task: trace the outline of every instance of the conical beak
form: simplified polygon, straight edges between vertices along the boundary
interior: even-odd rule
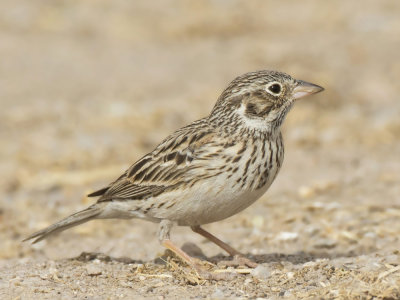
[[[298,99],[317,93],[321,92],[325,89],[320,86],[307,82],[301,80],[297,80],[298,84],[294,89],[293,92],[293,99],[297,100]]]

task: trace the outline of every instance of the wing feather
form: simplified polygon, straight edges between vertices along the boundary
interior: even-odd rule
[[[202,119],[191,124],[177,131],[162,142],[151,152],[140,159],[115,181],[108,186],[100,190],[89,195],[90,196],[101,196],[98,201],[110,201],[116,199],[144,199],[158,195],[165,191],[178,186],[193,179],[192,171],[205,166],[208,159],[204,154],[208,145],[214,143],[214,134],[213,129],[209,127],[206,119]]]

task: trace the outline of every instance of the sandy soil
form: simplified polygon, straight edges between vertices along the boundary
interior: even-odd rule
[[[385,0],[348,1],[299,1],[295,2],[249,1],[166,1],[155,6],[137,1],[24,1],[3,1],[0,13],[0,175],[0,299],[83,299],[149,298],[162,299],[202,298],[247,298],[400,299],[400,84],[400,17],[400,2]],[[20,242],[29,234],[93,202],[84,195],[110,181],[173,130],[209,113],[218,95],[229,81],[239,74],[258,69],[277,69],[326,87],[324,93],[298,103],[291,112],[283,128],[286,145],[285,163],[277,179],[266,195],[250,208],[227,220],[204,227],[261,264],[256,269],[232,268],[226,280],[203,280],[161,248],[156,239],[157,225],[138,220],[94,221],[35,245]],[[173,230],[173,239],[194,255],[207,259],[222,276],[227,269],[223,261],[229,259],[222,251],[184,227]]]

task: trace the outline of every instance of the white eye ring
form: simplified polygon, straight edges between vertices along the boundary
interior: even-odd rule
[[[267,92],[275,96],[277,96],[281,94],[282,92],[282,85],[278,82],[274,81],[276,82],[272,82],[266,85],[266,88],[265,88]]]

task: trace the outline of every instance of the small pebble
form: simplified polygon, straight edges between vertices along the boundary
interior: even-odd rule
[[[307,186],[301,186],[299,189],[298,193],[300,197],[306,199],[314,197],[316,193],[315,189],[311,187]]]
[[[335,247],[336,247],[337,243],[335,240],[327,239],[320,239],[314,246],[315,248],[324,249],[331,249]]]
[[[260,264],[256,268],[252,270],[250,274],[254,277],[261,279],[266,279],[271,276],[271,273],[269,268]]]
[[[98,264],[94,264],[92,263],[86,266],[86,268],[87,274],[91,276],[95,276],[100,275],[102,274],[102,270],[100,266]]]
[[[316,266],[317,264],[317,263],[313,261],[310,261],[305,263],[304,262],[303,267],[310,267],[311,268]]]
[[[288,279],[292,279],[294,276],[294,272],[289,272],[286,274]]]
[[[225,298],[224,295],[223,291],[221,289],[217,288],[216,289],[214,292],[211,296],[211,298],[222,299],[220,298]]]
[[[293,294],[289,291],[285,291],[283,295],[283,297],[291,297],[292,295]]]
[[[162,281],[161,281],[157,283],[153,286],[156,287],[161,287],[165,285],[166,284]]]
[[[297,239],[299,235],[295,232],[280,232],[276,237],[277,240],[284,241],[292,241]]]

